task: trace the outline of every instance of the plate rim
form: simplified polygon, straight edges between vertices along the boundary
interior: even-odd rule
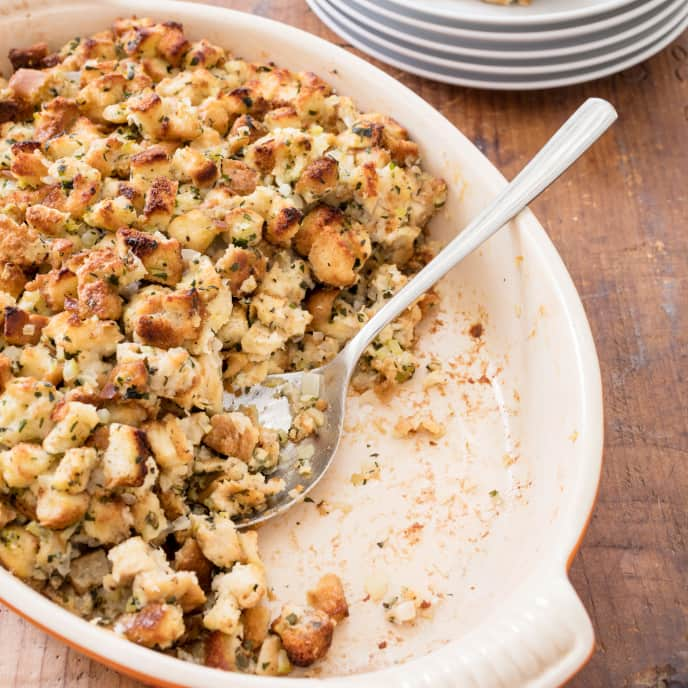
[[[587,19],[598,14],[614,11],[621,8],[625,5],[630,4],[634,0],[606,0],[598,6],[592,6],[547,14],[525,15],[521,16],[510,14],[501,18],[500,14],[486,15],[480,19],[481,22],[497,26],[507,26],[540,24],[565,21],[574,21]],[[385,0],[407,10],[423,13],[442,19],[455,19],[473,21],[470,17],[460,12],[455,12],[439,8],[419,9],[413,0]]]
[[[562,38],[574,38],[586,33],[591,27],[596,31],[612,28],[625,20],[632,19],[645,11],[648,2],[639,2],[638,6],[629,10],[606,19],[595,21],[589,21],[582,25],[552,29],[542,28],[536,31],[496,31],[494,26],[487,31],[462,27],[449,26],[445,23],[432,23],[399,13],[380,5],[373,5],[373,10],[391,18],[413,27],[454,37],[476,38],[480,40],[489,40],[519,43],[543,40],[552,40]],[[356,4],[367,6],[372,5],[372,0],[351,0]]]
[[[357,12],[361,19],[365,19],[368,25],[376,31],[401,40],[406,40],[420,48],[427,48],[445,52],[449,55],[455,54],[473,57],[497,57],[505,59],[515,58],[528,59],[535,59],[564,56],[578,52],[583,48],[590,50],[603,47],[605,39],[598,39],[594,41],[578,40],[572,45],[560,48],[546,49],[533,49],[531,42],[519,49],[503,50],[496,42],[494,47],[484,49],[469,47],[459,44],[452,44],[429,40],[416,35],[410,30],[405,34],[397,29],[389,27],[382,23],[371,8],[369,15],[355,9],[357,5],[369,4],[368,0],[349,0],[348,8],[350,12]],[[642,23],[633,25],[631,29],[627,29],[622,35],[614,35],[612,41],[616,42],[630,38],[652,25],[655,16],[643,22],[648,15],[660,6],[669,7],[672,2],[677,6],[683,0],[650,0],[640,17]],[[346,7],[344,0],[329,0],[332,4],[346,14],[347,9],[341,9],[339,5]]]

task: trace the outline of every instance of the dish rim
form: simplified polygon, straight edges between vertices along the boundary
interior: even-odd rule
[[[581,438],[576,448],[582,464],[574,479],[566,516],[562,518],[557,546],[548,558],[530,572],[527,580],[506,599],[506,604],[514,607],[510,623],[530,622],[536,606],[542,607],[547,619],[562,621],[561,609],[565,609],[573,629],[575,647],[549,665],[534,686],[552,686],[565,681],[583,666],[592,652],[594,639],[589,618],[567,577],[567,570],[581,543],[594,508],[602,467],[603,423],[602,389],[599,364],[589,324],[581,300],[560,256],[542,226],[527,209],[517,220],[523,238],[540,257],[543,270],[548,272],[568,325],[565,330],[573,343],[576,368],[580,371],[581,409]],[[184,662],[137,645],[97,627],[56,605],[5,570],[0,568],[1,601],[35,625],[86,655],[123,673],[164,686],[199,685],[195,680],[203,677],[204,684],[231,681],[233,685],[251,687],[283,686],[284,679],[233,674]],[[502,175],[462,132],[429,104],[391,76],[362,59],[317,36],[274,20],[220,7],[184,2],[180,0],[147,0],[143,9],[132,0],[106,0],[107,5],[126,12],[135,11],[168,14],[180,9],[193,13],[209,23],[215,19],[236,29],[246,28],[273,34],[289,44],[307,46],[310,52],[323,54],[340,68],[368,76],[383,88],[393,89],[459,141],[476,156],[475,177],[497,189],[507,183]],[[403,664],[369,673],[326,679],[289,679],[291,685],[301,687],[331,684],[358,686],[403,672],[410,685],[425,685],[432,674],[445,685],[463,664],[457,655],[440,650]],[[507,615],[498,609],[477,626],[474,635],[484,636],[492,622]],[[469,643],[456,641],[448,644],[450,650]],[[73,6],[86,5],[88,0],[74,0]],[[476,646],[475,662],[482,660]],[[10,13],[0,20],[16,17],[16,13]],[[36,2],[32,9],[38,10],[41,2]]]
[[[374,11],[395,20],[413,27],[455,38],[475,38],[487,41],[503,41],[509,43],[519,43],[524,41],[530,44],[539,40],[572,39],[584,35],[590,31],[597,31],[606,30],[626,21],[633,19],[647,10],[653,10],[662,0],[650,0],[646,2],[614,16],[601,19],[594,18],[582,25],[566,26],[558,28],[552,28],[542,27],[535,31],[502,31],[497,27],[489,27],[490,30],[467,28],[459,26],[433,23],[407,15],[401,14],[383,5],[373,5],[372,0],[352,0],[352,4],[368,7],[373,6]]]
[[[408,10],[424,13],[431,17],[446,19],[477,21],[498,26],[527,25],[553,23],[581,20],[600,14],[617,10],[633,2],[635,0],[608,0],[598,5],[592,5],[582,8],[577,8],[564,11],[539,14],[530,14],[501,16],[499,14],[482,16],[478,19],[471,18],[462,12],[439,8],[421,9],[414,5],[414,0],[386,0],[391,3]]]
[[[533,46],[531,42],[519,49],[483,48],[468,47],[460,44],[451,44],[419,37],[411,31],[405,34],[397,29],[387,26],[380,21],[383,15],[377,16],[367,0],[355,0],[348,5],[349,11],[359,13],[361,18],[365,18],[369,26],[380,34],[406,41],[420,50],[427,48],[455,56],[496,58],[506,60],[513,59],[534,60],[543,58],[573,56],[582,52],[602,48],[609,43],[614,44],[632,37],[656,23],[656,14],[651,13],[662,5],[661,12],[672,6],[672,1],[676,7],[681,0],[649,0],[646,11],[640,14],[640,20],[633,23],[632,27],[618,34],[601,39],[589,40],[589,36],[577,41],[572,45],[566,45],[562,47],[541,49]],[[339,0],[330,0],[330,4],[345,14],[346,10],[341,8],[347,5]],[[368,14],[356,9],[356,5],[365,6]],[[595,29],[590,34],[599,33]]]

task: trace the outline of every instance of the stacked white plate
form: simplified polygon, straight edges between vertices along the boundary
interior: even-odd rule
[[[643,61],[666,46],[688,26],[688,2],[684,0],[533,0],[530,6],[503,6],[486,4],[477,0],[306,0],[320,19],[349,43],[381,61],[412,73],[447,83],[482,88],[513,90],[547,88],[589,81],[617,72]]]

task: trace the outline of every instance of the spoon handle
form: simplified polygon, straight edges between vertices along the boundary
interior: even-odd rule
[[[431,287],[459,262],[481,245],[521,211],[565,171],[604,133],[618,117],[613,105],[603,99],[592,98],[583,103],[517,176],[502,191],[494,200],[429,263],[374,315],[347,345],[346,354],[351,370],[363,351],[380,331]]]

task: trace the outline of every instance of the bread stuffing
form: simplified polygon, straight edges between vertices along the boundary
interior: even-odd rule
[[[237,518],[264,508],[285,486],[274,474],[283,446],[318,432],[325,420],[323,403],[314,398],[301,406],[288,433],[263,426],[253,409],[227,404],[224,395],[260,383],[270,374],[314,368],[329,361],[392,294],[428,261],[425,226],[446,198],[446,183],[422,170],[419,149],[402,125],[387,115],[362,110],[313,73],[245,61],[202,38],[187,37],[178,22],[128,17],[87,38],[76,38],[54,52],[44,43],[9,51],[14,71],[0,88],[0,563],[53,601],[131,641],[186,660],[226,670],[279,676],[322,659],[349,613],[344,584],[333,572],[322,577],[304,599],[274,600],[255,531],[237,529]],[[422,299],[384,329],[364,354],[352,384],[357,389],[391,390],[414,375],[416,329],[425,308]],[[402,432],[440,432],[425,421]]]

